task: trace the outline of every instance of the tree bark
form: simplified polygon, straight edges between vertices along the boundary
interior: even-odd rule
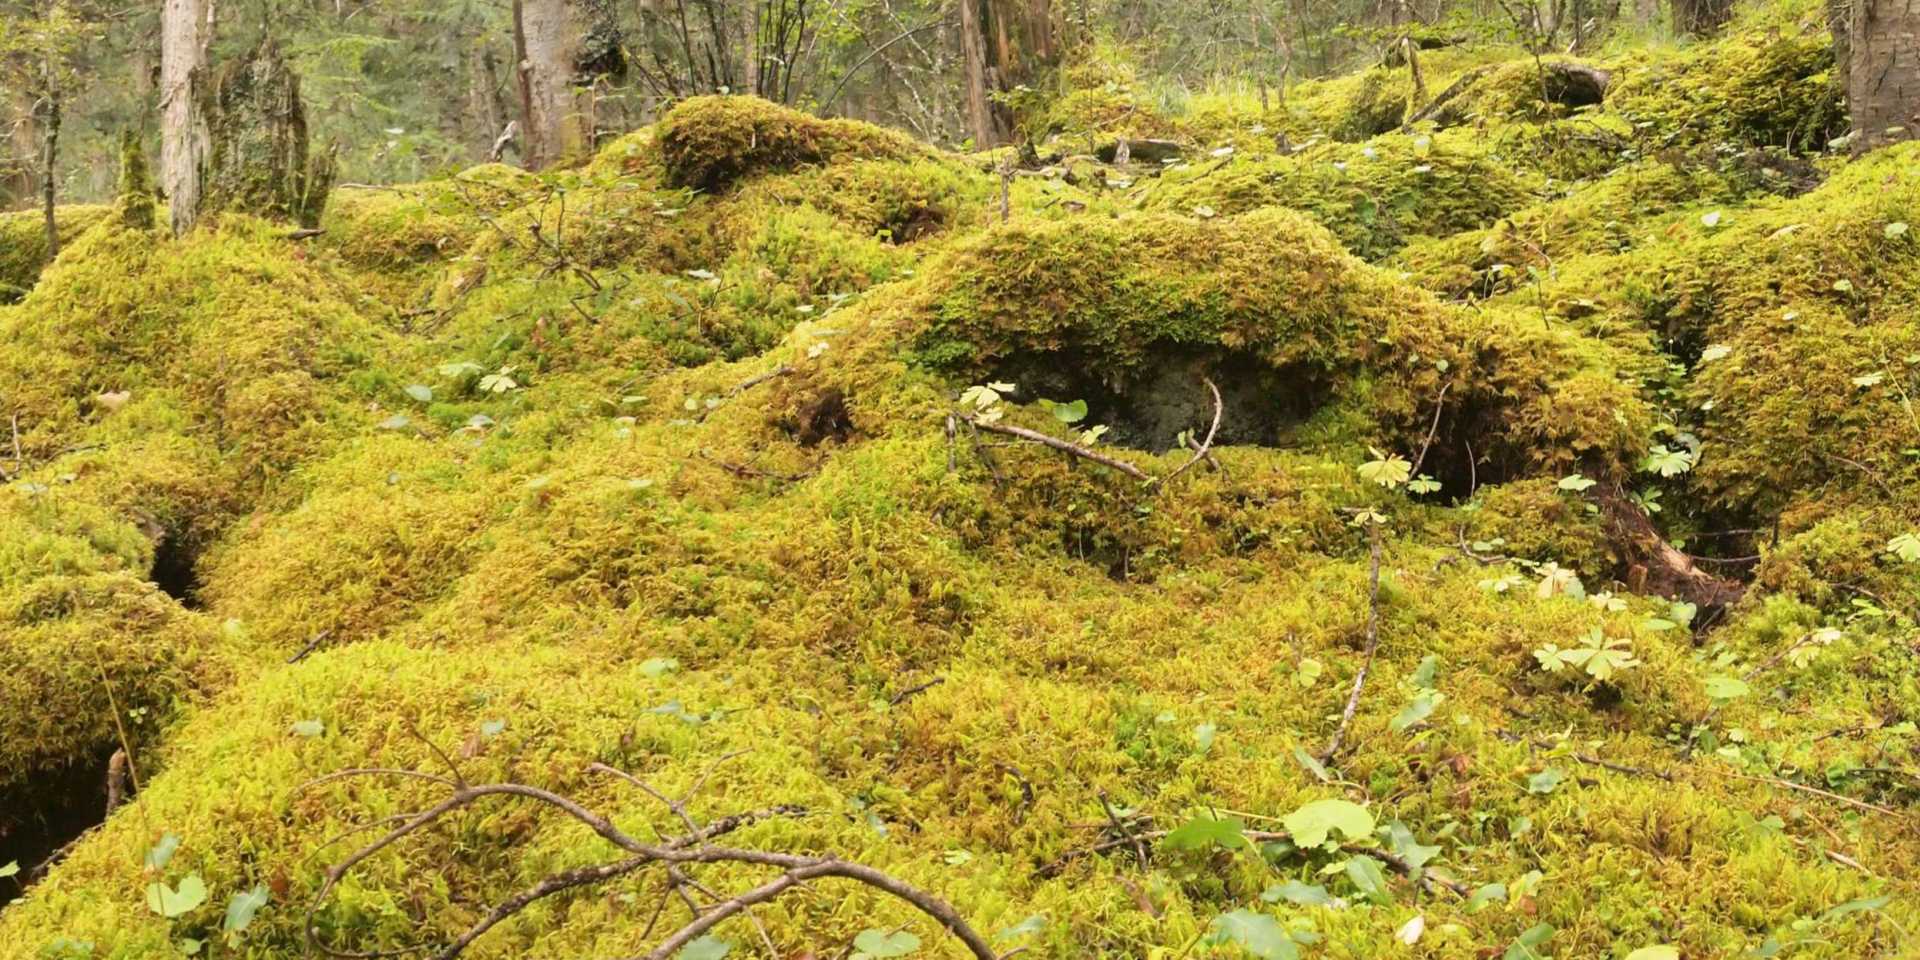
[[[11,95],[13,114],[7,162],[0,172],[0,208],[9,208],[15,204],[30,204],[39,191],[35,171],[40,142],[37,98],[23,85]]]
[[[615,14],[608,0],[515,0],[516,47],[523,116],[522,127],[526,145],[525,158],[528,169],[544,169],[564,159],[582,156],[592,148],[594,132],[594,85],[600,78],[624,75],[625,61]]]
[[[201,106],[201,88],[206,74],[207,52],[214,31],[213,8],[209,0],[164,0],[161,22],[161,97],[162,131],[161,181],[170,205],[171,225],[176,237],[191,228],[198,215],[209,151],[209,134]]]
[[[1059,57],[1052,0],[960,0],[965,73],[967,114],[977,148],[986,148],[1011,141],[1015,130],[1015,118],[1008,107],[994,97],[1039,81],[1044,72],[1057,64]]]
[[[1853,0],[1847,46],[1848,100],[1853,134],[1852,149],[1857,153],[1920,135],[1920,0]]]
[[[1672,24],[1676,32],[1698,37],[1708,36],[1716,32],[1729,21],[1734,0],[1672,0]]]
[[[58,253],[59,239],[55,215],[57,176],[58,143],[61,121],[61,91],[59,85],[57,53],[51,35],[60,8],[57,0],[49,5],[48,18],[48,37],[44,53],[42,103],[45,120],[41,170],[43,213],[47,257],[49,261]]]
[[[210,134],[199,203],[201,211],[236,210],[270,218],[290,220],[304,227],[316,226],[333,179],[334,160],[330,152],[311,156],[298,75],[294,74],[271,39],[244,56],[225,63],[213,74],[203,106],[205,124]]]

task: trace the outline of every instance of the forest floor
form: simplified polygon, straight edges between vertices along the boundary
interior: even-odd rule
[[[1156,108],[1113,63],[1085,67],[1045,115],[1040,157],[949,154],[866,124],[815,119],[748,98],[695,98],[574,169],[541,177],[494,165],[415,185],[337,190],[319,237],[235,215],[174,241],[141,226],[141,199],[61,211],[65,249],[45,264],[27,214],[1,221],[0,416],[0,899],[0,958],[243,956],[444,948],[516,890],[626,854],[563,800],[640,844],[722,825],[731,848],[863,863],[944,902],[997,952],[1039,957],[1920,957],[1920,411],[1920,143],[1846,158],[1843,113],[1817,4],[1754,12],[1720,41],[1578,61],[1453,48],[1424,54],[1427,90],[1446,99],[1409,126],[1404,65],[1304,84],[1265,110],[1243,97]],[[464,948],[467,957],[646,955],[719,900],[779,876],[779,867],[726,862],[667,870],[655,862],[529,902]],[[699,934],[680,957],[979,956],[912,903],[869,884],[831,877],[803,883]],[[443,800],[457,806],[341,871],[328,869]],[[465,784],[514,784],[548,794],[466,796]],[[100,823],[109,779],[125,800]]]

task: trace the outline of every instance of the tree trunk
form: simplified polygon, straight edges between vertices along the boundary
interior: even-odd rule
[[[986,148],[1011,141],[1015,130],[1015,119],[1010,109],[994,97],[1040,81],[1042,74],[1059,61],[1053,19],[1052,0],[960,0],[965,72],[967,114],[977,148]]]
[[[514,8],[526,167],[541,170],[564,159],[582,156],[592,148],[594,133],[594,85],[601,77],[616,78],[624,75],[625,61],[617,20],[609,0],[516,0]]]
[[[202,211],[237,210],[265,217],[288,220],[306,227],[316,226],[335,172],[332,154],[311,157],[298,77],[293,73],[271,39],[244,57],[227,63],[215,72],[203,109],[209,141],[200,206]]]
[[[0,209],[9,208],[16,204],[29,205],[39,192],[35,174],[36,162],[40,148],[38,99],[23,85],[11,95],[14,121],[10,131],[7,161],[0,171]]]
[[[165,0],[161,20],[161,102],[162,124],[161,181],[170,205],[172,231],[177,237],[191,227],[198,215],[209,151],[209,136],[201,105],[201,87],[205,79],[207,50],[213,34],[212,9],[205,0]]]
[[[50,38],[44,56],[43,90],[41,99],[45,119],[41,171],[43,211],[47,258],[51,260],[58,253],[59,241],[55,213],[56,200],[58,144],[61,122],[61,91],[59,87],[57,56]],[[49,31],[57,6],[57,2],[49,13]]]
[[[1854,0],[1850,23],[1848,49],[1848,98],[1855,153],[1862,152],[1893,142],[1920,137],[1920,0]]]
[[[1731,16],[1733,0],[1672,0],[1672,25],[1676,32],[1698,37],[1710,36],[1725,25]]]

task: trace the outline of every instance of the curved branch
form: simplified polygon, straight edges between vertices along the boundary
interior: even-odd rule
[[[1214,412],[1211,424],[1205,439],[1190,458],[1161,481],[1163,486],[1179,476],[1203,460],[1207,458],[1221,422],[1223,410],[1223,400],[1218,388],[1211,379],[1203,376],[1202,380],[1211,393],[1214,401]]]

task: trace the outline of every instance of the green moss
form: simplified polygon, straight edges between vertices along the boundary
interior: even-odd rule
[[[39,211],[0,212],[0,304],[16,302],[32,288],[48,262],[44,215]],[[56,210],[56,222],[59,241],[64,246],[107,216],[108,208],[100,205],[65,205]]]
[[[1287,206],[1306,213],[1334,232],[1349,250],[1368,260],[1389,255],[1418,235],[1444,236],[1486,225],[1529,201],[1529,184],[1494,157],[1468,147],[1435,141],[1431,136],[1391,135],[1375,138],[1360,146],[1330,144],[1298,154],[1193,166],[1169,172],[1147,202],[1150,206],[1187,213],[1233,214],[1269,206]]]
[[[912,159],[928,152],[903,135],[854,120],[823,120],[752,97],[706,96],[684,100],[660,120],[656,137],[668,185],[720,191],[755,173],[786,171],[801,166],[864,158]]]
[[[1625,117],[1664,148],[1676,143],[1715,144],[1726,142],[1755,146],[1783,147],[1798,152],[1818,152],[1833,138],[1845,132],[1844,81],[1835,77],[1830,35],[1823,14],[1815,12],[1789,32],[1739,32],[1652,62],[1628,62],[1619,68],[1607,95],[1607,107]]]

